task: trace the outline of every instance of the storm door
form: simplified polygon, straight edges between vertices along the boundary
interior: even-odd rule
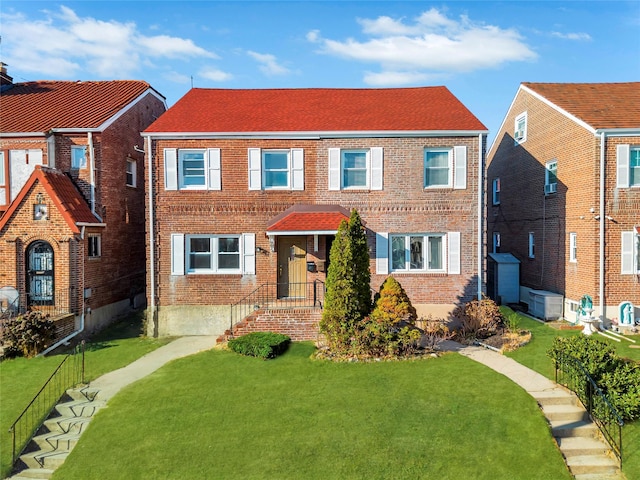
[[[278,298],[304,298],[306,290],[306,236],[280,236],[278,239]]]
[[[27,285],[28,301],[29,305],[54,305],[54,262],[53,249],[49,243],[42,241],[36,241],[29,246],[27,250]]]

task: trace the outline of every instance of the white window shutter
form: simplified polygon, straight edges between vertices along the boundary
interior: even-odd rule
[[[454,189],[467,189],[467,146],[454,146]]]
[[[304,190],[304,150],[300,148],[292,148],[291,151],[291,168],[292,190]]]
[[[626,232],[622,232],[621,243],[621,274],[634,274],[634,265],[633,261],[634,253],[633,251],[634,247],[634,231],[628,231]]]
[[[221,190],[221,165],[220,148],[208,148],[208,190]]]
[[[460,232],[448,232],[448,274],[460,274],[461,270],[461,255],[460,248],[461,250],[460,239]]]
[[[622,145],[617,145],[617,188],[629,188],[630,184],[630,145],[626,144]]]
[[[262,176],[261,174],[262,170],[261,149],[257,148],[248,148],[248,163],[249,167],[248,171],[249,177],[249,190],[261,190],[262,186]]]
[[[371,190],[383,190],[383,147],[371,147],[371,179],[370,183],[371,187]]]
[[[243,264],[243,274],[250,274],[252,275],[256,273],[256,265],[255,242],[255,233],[242,233],[243,247],[243,255],[244,259]]]
[[[377,232],[376,235],[376,274],[389,274],[389,259],[388,261],[389,254],[388,233],[384,232]]]
[[[165,179],[165,190],[177,190],[178,186],[177,155],[177,149],[164,149],[164,157]]]
[[[328,177],[328,190],[340,190],[340,169],[340,148],[328,148],[328,157],[329,161],[328,170],[329,168]]]
[[[184,275],[185,269],[185,241],[184,234],[171,234],[171,275]]]

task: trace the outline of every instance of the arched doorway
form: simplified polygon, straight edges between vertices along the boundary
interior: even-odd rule
[[[50,244],[44,241],[34,241],[27,249],[27,283],[26,287],[27,291],[29,305],[54,305],[54,259],[53,250]]]

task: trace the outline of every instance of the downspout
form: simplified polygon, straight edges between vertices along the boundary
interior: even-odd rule
[[[90,174],[90,196],[91,210],[94,215],[102,222],[102,218],[96,211],[96,203],[95,172],[95,156],[93,139],[92,132],[87,132],[88,137],[89,159],[90,164],[89,168]]]
[[[85,327],[85,300],[84,296],[85,274],[85,265],[84,256],[83,254],[82,263],[82,290],[81,294],[82,302],[82,306],[80,320],[80,328],[57,342],[53,345],[49,347],[37,356],[44,356],[57,348],[61,345],[66,344],[73,338],[84,331]],[[81,228],[80,240],[84,240],[85,230],[84,224]]]
[[[484,172],[483,138],[483,137],[480,133],[479,138],[478,153],[479,151],[478,174],[478,181],[477,218],[477,264],[478,278],[477,297],[478,301],[482,301],[483,268],[482,270],[483,262],[482,254],[483,250],[483,239],[484,237],[482,228],[483,206]]]
[[[605,164],[605,153],[606,140],[605,133],[601,131],[600,146],[600,179],[599,212],[600,216],[599,235],[599,288],[600,310],[600,318],[601,324],[604,324],[605,318],[605,309],[606,307],[604,287],[604,273],[605,251]]]
[[[158,327],[156,315],[155,288],[155,254],[154,250],[155,246],[154,237],[155,234],[154,227],[153,181],[152,148],[151,137],[147,135],[146,140],[145,156],[147,154],[148,168],[148,186],[149,196],[148,200],[149,222],[149,246],[150,290],[150,312],[153,328],[153,337],[158,337]]]

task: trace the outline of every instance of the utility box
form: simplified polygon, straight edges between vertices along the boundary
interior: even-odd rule
[[[509,253],[491,253],[488,255],[487,276],[487,295],[499,304],[519,303],[520,299],[520,287],[519,283],[520,277],[520,262],[516,257]]]
[[[529,290],[529,314],[546,321],[551,320],[556,320],[562,317],[563,313],[563,294],[540,290]]]

